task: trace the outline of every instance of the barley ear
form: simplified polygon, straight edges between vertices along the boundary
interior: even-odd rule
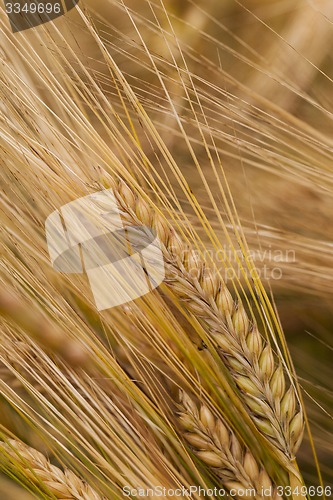
[[[51,464],[47,458],[40,452],[16,440],[11,439],[6,442],[0,442],[0,447],[1,461],[8,468],[23,470],[27,480],[27,484],[34,481],[38,487],[44,486],[45,492],[49,492],[58,499],[89,500],[102,500],[102,497],[89,486],[86,482],[82,480],[71,471],[67,469],[63,471],[59,468]]]
[[[122,181],[114,182],[113,187],[125,219],[130,223],[149,225],[155,229],[161,241],[166,269],[166,284],[179,298],[187,309],[196,316],[216,344],[221,357],[231,373],[240,391],[243,401],[259,431],[292,461],[302,440],[304,422],[302,410],[299,406],[295,388],[292,384],[286,389],[285,375],[280,361],[275,359],[271,346],[262,336],[257,327],[249,318],[240,300],[235,301],[224,282],[216,273],[212,273],[206,263],[189,246],[185,244],[177,233],[160,214],[148,207],[147,203],[138,196]]]
[[[244,491],[249,490],[255,491],[253,498],[262,499],[262,488],[270,489],[273,499],[282,498],[278,493],[273,482],[263,467],[256,460],[248,449],[241,444],[234,433],[221,417],[216,417],[206,405],[197,406],[187,393],[181,391],[179,409],[179,422],[182,429],[184,438],[191,447],[196,456],[220,478],[224,487],[230,490],[234,490],[240,494],[234,498],[244,498]]]

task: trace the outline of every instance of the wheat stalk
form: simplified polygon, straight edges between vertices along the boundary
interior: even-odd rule
[[[220,477],[225,487],[240,494],[234,498],[246,498],[246,492],[250,498],[262,499],[269,493],[271,498],[275,500],[282,497],[278,493],[274,484],[265,470],[255,459],[249,450],[242,446],[236,436],[221,418],[216,418],[206,405],[202,404],[199,408],[187,393],[181,391],[180,398],[180,404],[179,421],[183,430],[185,439],[191,446],[197,456]]]
[[[79,478],[71,471],[67,469],[63,471],[59,468],[51,464],[47,458],[40,452],[32,448],[17,440],[11,439],[6,442],[0,442],[0,448],[3,462],[5,460],[7,464],[16,467],[14,468],[22,467],[25,475],[29,480],[36,482],[37,486],[44,486],[46,492],[52,493],[51,499],[54,496],[59,499],[66,500],[72,499],[83,500],[101,500],[102,497],[98,494],[84,481]]]
[[[221,356],[232,374],[250,414],[258,429],[277,447],[284,452],[288,459],[293,459],[302,439],[304,427],[303,411],[298,404],[296,392],[292,384],[287,390],[283,368],[280,362],[276,363],[271,346],[261,335],[256,325],[251,322],[240,300],[234,301],[226,285],[216,272],[215,274],[189,245],[185,245],[177,233],[157,211],[153,211],[146,201],[135,195],[132,189],[122,180],[117,183],[112,183],[115,194],[126,219],[133,224],[141,224],[154,228],[162,245],[166,267],[167,277],[165,282],[187,307],[202,323],[211,337],[216,341]]]

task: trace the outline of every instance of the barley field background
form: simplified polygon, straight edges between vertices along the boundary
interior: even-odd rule
[[[112,499],[150,497],[162,487],[165,498],[175,498],[175,491],[182,488],[184,498],[202,499],[198,490],[188,493],[191,486],[202,489],[208,498],[222,498],[222,488],[230,498],[330,498],[333,485],[333,379],[332,356],[333,245],[332,90],[333,4],[331,0],[82,0],[74,9],[54,21],[14,34],[1,4],[1,21],[0,319],[0,499]],[[71,201],[106,190],[113,190],[124,227],[150,228],[160,241],[166,278],[157,288],[131,302],[98,311],[85,273],[56,271],[50,261],[45,228],[46,217]]]

